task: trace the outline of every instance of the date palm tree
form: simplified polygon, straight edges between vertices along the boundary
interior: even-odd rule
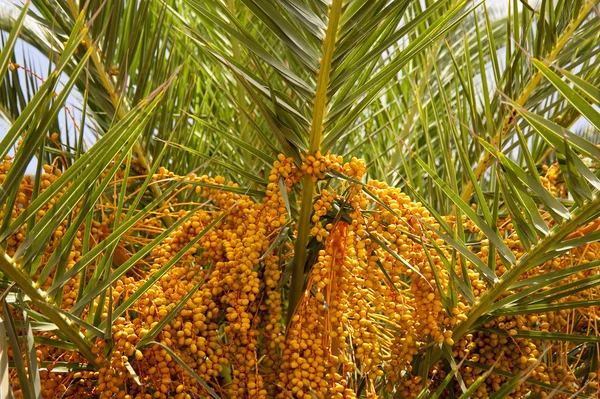
[[[228,189],[260,199],[268,185],[267,172],[280,153],[297,161],[318,152],[365,159],[368,176],[402,189],[439,220],[437,234],[454,256],[446,265],[450,278],[448,302],[463,297],[470,309],[453,331],[453,340],[490,331],[501,336],[535,339],[548,345],[538,361],[565,357],[581,385],[528,380],[546,393],[591,397],[589,372],[597,372],[599,337],[593,326],[583,335],[543,331],[506,331],[489,327],[490,320],[562,310],[577,318],[578,309],[600,306],[600,297],[593,295],[598,277],[577,278],[578,273],[600,265],[599,261],[531,277],[527,272],[573,249],[599,241],[595,227],[582,236],[574,234],[600,216],[599,174],[600,106],[600,14],[597,0],[563,0],[475,2],[460,0],[167,0],[121,1],[30,0],[24,3],[5,0],[1,5],[0,114],[6,127],[0,138],[1,157],[15,154],[10,170],[1,171],[0,204],[3,208],[0,237],[0,398],[12,396],[10,378],[18,381],[23,397],[41,397],[41,390],[36,345],[46,345],[77,350],[90,364],[65,362],[54,366],[54,372],[94,368],[96,339],[111,339],[111,325],[102,319],[103,308],[94,310],[94,300],[105,301],[122,272],[135,268],[133,259],[121,260],[121,245],[138,221],[160,213],[160,239],[179,227],[167,211],[174,198],[185,205],[192,198],[173,184],[153,184],[151,178],[161,166],[178,175],[199,174],[222,175],[238,184]],[[456,347],[447,344],[423,346],[414,358],[413,372],[424,378],[420,397],[470,397],[489,375],[500,374],[508,381],[492,395],[505,398],[532,370],[515,373],[471,361],[459,364]],[[280,321],[286,325],[305,291],[307,277],[316,256],[310,237],[312,211],[321,185],[305,176],[287,204],[294,225],[272,241],[275,247],[293,246],[293,259],[282,267],[281,291],[289,314]],[[67,271],[68,252],[80,228],[90,235],[94,221],[104,217],[107,202],[114,213],[106,240],[92,250],[86,246],[79,274]],[[557,196],[540,177],[540,171],[557,161],[567,195]],[[88,279],[75,297],[73,309],[66,311],[59,305],[75,275]],[[520,253],[507,245],[499,221],[510,219],[523,248]],[[10,211],[19,206],[19,183],[29,178],[32,200],[15,218]],[[161,242],[158,238],[137,241],[133,254],[141,259]],[[62,172],[43,193],[44,164],[57,165]],[[61,243],[48,258],[46,247],[64,221],[68,224]],[[480,297],[464,271],[473,264],[486,291]],[[465,367],[482,369],[481,378],[466,384],[461,375]],[[16,252],[8,252],[9,240],[19,231],[28,233]],[[385,375],[377,384],[381,397],[398,397],[398,389],[386,390]],[[131,184],[112,184],[114,175],[145,176]],[[430,387],[431,372],[442,364],[447,377]],[[588,301],[564,302],[564,297],[586,290],[591,293]],[[486,263],[475,255],[486,242],[490,256]],[[472,233],[441,214],[473,224]],[[57,331],[54,341],[37,335],[37,331]],[[47,70],[35,70],[41,58],[49,60]],[[215,382],[201,381],[217,397]],[[331,174],[329,184],[340,183],[345,177]],[[153,286],[145,283],[136,293],[138,298]],[[496,272],[496,258],[501,260],[506,272]],[[113,318],[128,307],[115,307]],[[357,387],[365,376],[355,375]],[[52,274],[52,285],[42,284]]]

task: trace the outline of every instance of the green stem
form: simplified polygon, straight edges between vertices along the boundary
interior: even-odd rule
[[[239,105],[244,112],[241,112],[236,123],[239,129],[239,135],[245,142],[250,143],[251,141],[247,131],[247,124],[248,124],[245,113],[247,111],[246,102],[246,94],[244,86],[236,81],[237,101],[239,101]],[[242,58],[240,42],[234,37],[230,37],[233,58],[237,63],[242,64]],[[236,9],[235,4],[235,0],[228,0],[227,5],[231,13],[235,15]]]
[[[45,292],[34,287],[30,278],[21,272],[13,259],[5,253],[3,249],[0,249],[0,271],[10,278],[27,296],[37,304],[42,314],[48,318],[77,348],[80,353],[95,366],[95,360],[96,356],[92,351],[92,346],[77,329],[75,329],[67,319],[53,308],[46,300],[47,296]]]
[[[323,44],[323,53],[317,77],[317,87],[313,107],[313,117],[311,125],[309,140],[309,155],[320,151],[321,145],[324,121],[326,117],[329,103],[327,94],[329,83],[339,21],[342,13],[342,0],[333,0],[329,10],[329,20]],[[309,236],[315,184],[309,176],[305,176],[302,181],[301,208],[297,228],[297,238],[295,244],[295,250],[288,310],[288,323],[294,313],[302,295],[304,286],[304,268],[307,258],[307,247]]]
[[[594,6],[594,1],[587,1],[587,2],[577,17],[568,26],[558,40],[555,46],[544,60],[550,63],[555,60],[574,33],[576,29],[583,21]],[[521,93],[518,99],[515,101],[517,105],[523,107],[532,94],[543,77],[542,73],[538,70],[532,77]],[[510,111],[504,118],[501,127],[493,138],[492,144],[501,147],[504,136],[512,124],[514,113]],[[486,152],[479,161],[474,170],[475,178],[478,182],[492,163],[493,157],[489,152]],[[474,187],[472,181],[469,181],[463,190],[461,197],[464,201],[468,201],[472,195]]]
[[[307,257],[307,247],[310,230],[310,222],[312,211],[313,196],[315,184],[311,181],[309,176],[303,177],[301,200],[301,209],[298,222],[297,238],[295,243],[294,254],[294,260],[291,281],[288,312],[288,323],[289,323],[301,298],[304,288],[304,268]]]
[[[600,194],[577,211],[570,220],[566,221],[559,225],[548,235],[543,239],[525,255],[520,258],[513,267],[504,274],[498,283],[485,292],[467,313],[467,319],[456,326],[453,332],[453,339],[457,343],[463,336],[467,334],[480,317],[484,315],[490,306],[494,304],[518,278],[538,263],[538,259],[550,251],[555,244],[561,241],[568,235],[600,211]],[[439,348],[432,353],[430,365],[435,364],[441,357],[441,352]]]
[[[328,109],[328,100],[327,93],[329,85],[333,54],[335,46],[336,39],[339,20],[341,16],[342,0],[333,0],[329,13],[329,22],[323,44],[323,53],[317,77],[317,89],[315,96],[313,107],[313,117],[309,140],[309,153],[314,153],[320,150],[321,146],[323,126]]]
[[[553,231],[527,253],[518,260],[514,267],[509,270],[502,277],[499,282],[484,294],[480,299],[471,309],[468,314],[468,319],[458,325],[454,331],[459,339],[465,335],[478,318],[484,314],[488,306],[492,305],[497,299],[505,293],[509,286],[513,284],[518,278],[532,267],[540,257],[547,253],[554,245],[562,240],[569,234],[600,210],[600,196],[596,196],[586,207],[580,209],[570,220],[564,222],[557,227],[559,231]]]
[[[119,120],[123,119],[127,113],[131,108],[125,96],[122,99],[117,93],[113,83],[112,78],[105,69],[97,49],[92,44],[96,42],[90,37],[89,32],[85,35],[85,44],[86,48],[94,47],[90,57],[95,68],[98,72],[96,76],[99,78],[102,85],[106,91],[117,114]],[[133,144],[133,150],[139,163],[146,172],[151,171],[151,167],[138,140]],[[79,13],[78,6],[71,0],[68,3],[73,17],[77,18]],[[162,190],[156,184],[152,184],[149,188],[154,196],[158,197],[162,195]],[[168,214],[161,217],[167,228],[173,224],[173,220]],[[161,206],[165,205],[164,201]]]

